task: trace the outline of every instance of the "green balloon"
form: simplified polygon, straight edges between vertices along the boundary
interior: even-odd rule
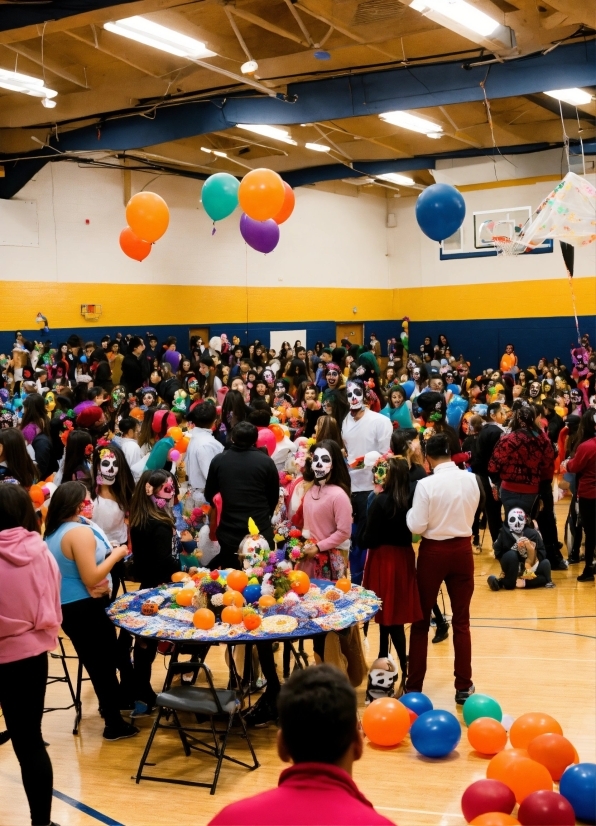
[[[498,702],[489,696],[481,694],[474,694],[467,699],[463,706],[463,715],[465,723],[469,726],[474,720],[483,717],[489,717],[501,722],[503,714],[500,706]]]
[[[205,182],[202,189],[201,198],[204,209],[213,221],[221,220],[231,215],[238,205],[238,193],[240,182],[232,174],[222,172],[211,175]]]

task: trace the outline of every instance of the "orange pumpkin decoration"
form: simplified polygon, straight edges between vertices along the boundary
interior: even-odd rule
[[[191,579],[190,575],[185,572],[180,571],[172,573],[171,582],[180,582],[187,581]]]
[[[141,609],[141,614],[147,616],[151,616],[157,614],[159,606],[154,602],[147,601],[142,604]]]
[[[248,584],[248,577],[244,571],[238,570],[232,570],[228,575],[226,582],[229,587],[233,590],[241,592],[245,589]]]
[[[193,624],[197,629],[208,630],[214,626],[215,622],[215,614],[209,609],[204,608],[196,611],[193,617]]]
[[[225,606],[235,606],[241,608],[244,604],[245,600],[240,592],[232,590],[224,592],[222,601]]]
[[[310,579],[306,573],[302,571],[295,571],[292,573],[294,574],[291,580],[291,588],[293,592],[299,595],[303,595],[307,593],[310,587]]]
[[[262,610],[266,610],[276,604],[276,600],[274,596],[266,594],[260,597],[258,601],[258,605]]]
[[[222,622],[228,623],[232,625],[236,625],[242,623],[243,619],[242,610],[238,607],[234,605],[229,605],[224,608],[221,615]]]
[[[251,612],[245,614],[243,620],[244,625],[246,629],[250,631],[258,628],[261,624],[261,617],[256,613]]]
[[[195,588],[183,588],[179,589],[175,595],[175,600],[178,605],[187,607],[191,605],[193,597],[195,593]]]
[[[348,593],[351,589],[351,581],[346,578],[339,578],[336,583],[336,587],[344,593]]]

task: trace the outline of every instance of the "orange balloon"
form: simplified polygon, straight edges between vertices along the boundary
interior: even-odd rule
[[[517,760],[528,757],[528,752],[524,749],[511,748],[503,750],[491,759],[487,767],[486,775],[488,779],[493,779],[505,782],[504,778],[509,767],[509,765]]]
[[[126,208],[126,220],[133,233],[141,240],[152,243],[160,239],[167,230],[169,223],[169,209],[163,198],[155,193],[149,192],[139,192],[130,199]]]
[[[285,436],[283,429],[277,424],[273,424],[268,427],[273,433],[277,442],[281,442]]]
[[[273,216],[274,221],[279,225],[288,220],[294,210],[295,204],[295,196],[291,187],[284,181],[282,181],[284,189],[284,199],[283,204],[279,212]]]
[[[530,758],[546,767],[554,781],[559,781],[566,768],[575,762],[576,751],[572,743],[566,738],[561,735],[553,733],[545,733],[533,739],[528,746],[528,751]]]
[[[507,743],[507,732],[500,722],[492,718],[486,717],[481,717],[473,721],[468,728],[468,739],[471,746],[481,754],[490,755],[496,754],[504,749]]]
[[[363,730],[370,741],[376,745],[385,746],[394,746],[401,742],[407,734],[411,724],[408,709],[404,705],[394,698],[381,698],[372,702],[365,710],[362,717]]]
[[[552,779],[548,771],[544,766],[529,758],[521,758],[510,763],[505,773],[503,781],[513,792],[516,798],[517,803],[521,804],[526,797],[534,792],[544,790],[552,791],[553,787]]]
[[[241,593],[233,590],[228,591],[224,592],[222,601],[225,606],[230,606],[243,607],[245,600]]]
[[[29,489],[30,498],[35,508],[40,508],[44,504],[45,500],[45,495],[40,485],[32,485]]]
[[[348,593],[351,589],[351,581],[345,577],[337,580],[335,586],[344,593]]]
[[[307,593],[310,587],[310,579],[306,573],[299,570],[295,570],[294,575],[291,580],[291,588],[297,595],[303,595]]]
[[[183,433],[182,429],[178,426],[174,426],[167,429],[166,435],[174,440],[175,444],[178,441],[183,438]]]
[[[233,590],[241,592],[245,589],[248,584],[248,577],[244,571],[238,570],[232,570],[228,575],[226,582],[229,587]]]
[[[221,615],[222,622],[228,623],[234,625],[242,623],[243,617],[242,612],[240,608],[234,605],[229,605],[224,608]]]
[[[171,582],[178,582],[187,581],[191,579],[190,575],[185,572],[180,571],[172,573]]]
[[[258,628],[261,624],[261,617],[256,613],[246,613],[243,618],[243,622],[246,629],[250,631]]]
[[[176,441],[174,448],[179,451],[181,454],[185,453],[188,447],[189,442],[190,441],[183,437]]]
[[[283,207],[285,196],[285,191],[282,179],[275,171],[264,168],[258,168],[251,171],[244,176],[239,186],[238,195],[240,205],[245,214],[257,221],[264,221],[277,215]]]
[[[519,821],[511,815],[500,812],[492,812],[490,813],[485,813],[476,817],[471,821],[470,826],[519,826]]]
[[[150,254],[152,246],[149,242],[142,240],[135,235],[128,226],[120,233],[119,240],[120,246],[123,252],[131,259],[141,262]]]
[[[183,606],[187,607],[191,605],[193,597],[195,593],[195,588],[183,588],[179,589],[175,595],[175,600],[177,604]]]
[[[563,731],[559,723],[550,715],[539,712],[531,712],[522,715],[514,721],[510,729],[509,735],[512,746],[526,749],[531,741],[538,736],[545,733],[553,733],[562,735]]]
[[[275,605],[276,601],[275,596],[267,594],[260,597],[258,601],[258,604],[261,609],[265,610]]]
[[[193,617],[193,623],[197,629],[207,630],[211,629],[215,623],[215,614],[209,609],[202,608],[196,611]]]

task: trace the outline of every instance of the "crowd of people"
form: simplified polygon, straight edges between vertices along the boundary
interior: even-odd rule
[[[367,700],[422,690],[426,671],[429,624],[434,615],[436,643],[446,639],[450,628],[436,601],[443,582],[451,603],[456,703],[462,704],[474,692],[469,615],[474,585],[474,553],[486,553],[482,535],[487,530],[502,574],[489,576],[487,586],[493,591],[555,587],[551,573],[584,561],[579,583],[593,582],[596,535],[596,356],[586,335],[572,351],[569,368],[557,357],[520,369],[513,345],[508,345],[499,365],[474,376],[464,356],[455,357],[446,337],[425,338],[418,352],[408,352],[400,338],[389,339],[385,357],[374,334],[366,344],[284,342],[278,353],[257,340],[248,345],[222,334],[207,341],[193,337],[187,352],[175,338],[120,336],[85,342],[75,335],[59,344],[30,342],[17,330],[13,352],[0,357],[0,576],[9,586],[0,590],[0,703],[21,769],[34,826],[50,824],[52,767],[40,733],[49,653],[62,627],[90,677],[105,724],[103,738],[113,741],[137,735],[136,718],[151,714],[157,698],[150,679],[158,643],[117,631],[105,611],[126,579],[152,589],[197,561],[213,569],[240,568],[249,517],[271,548],[282,524],[299,530],[305,542],[297,566],[316,579],[336,580],[347,575],[383,598],[379,614],[379,651],[368,675]],[[257,643],[265,690],[246,716],[247,724],[260,727],[281,719],[280,756],[296,759],[291,712],[301,691],[325,694],[325,683],[336,679],[328,666],[296,688],[296,697],[282,690],[271,643]],[[359,737],[350,726],[337,753],[320,762],[344,768],[359,756]],[[570,504],[564,535],[559,537],[554,504],[566,494]],[[276,794],[289,794],[302,775],[294,767]],[[329,659],[324,637],[313,640],[317,663]],[[342,713],[352,719],[355,699],[346,693]],[[233,822],[234,810],[213,822]],[[409,652],[404,626],[411,625]]]

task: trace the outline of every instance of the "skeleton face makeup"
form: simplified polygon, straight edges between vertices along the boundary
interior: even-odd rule
[[[110,486],[114,484],[119,469],[118,465],[118,461],[114,453],[108,449],[105,448],[100,451],[100,458],[99,469],[96,481],[98,485],[106,485]]]
[[[412,377],[415,382],[419,381],[420,377],[420,370],[417,366],[412,371]]]
[[[514,536],[520,537],[522,534],[526,524],[526,516],[524,511],[520,508],[513,508],[509,513],[507,519],[507,524],[509,529]]]
[[[311,465],[316,478],[319,481],[325,479],[331,472],[333,465],[332,457],[326,449],[317,447],[313,453]]]
[[[264,370],[262,374],[263,379],[266,381],[269,387],[273,386],[275,378],[273,372],[269,370]]]
[[[80,510],[80,515],[87,519],[92,519],[93,515],[93,503],[91,499],[86,499],[81,503]]]
[[[363,406],[363,389],[360,385],[353,382],[348,382],[347,387],[347,399],[350,405],[351,411],[360,410]]]
[[[166,481],[151,497],[152,500],[158,508],[162,509],[169,505],[171,500],[174,496],[175,492],[174,486],[171,481]]]
[[[275,386],[275,393],[276,397],[282,397],[285,395],[286,391],[286,387],[284,383],[282,382],[278,382]]]
[[[530,397],[535,399],[539,396],[541,388],[541,383],[535,381],[530,384],[529,393]]]
[[[327,383],[330,388],[333,388],[337,386],[339,378],[339,372],[334,369],[329,369],[326,373],[326,377]]]
[[[579,390],[575,388],[572,388],[570,392],[570,401],[574,404],[581,404],[582,400],[582,398],[581,394]]]

